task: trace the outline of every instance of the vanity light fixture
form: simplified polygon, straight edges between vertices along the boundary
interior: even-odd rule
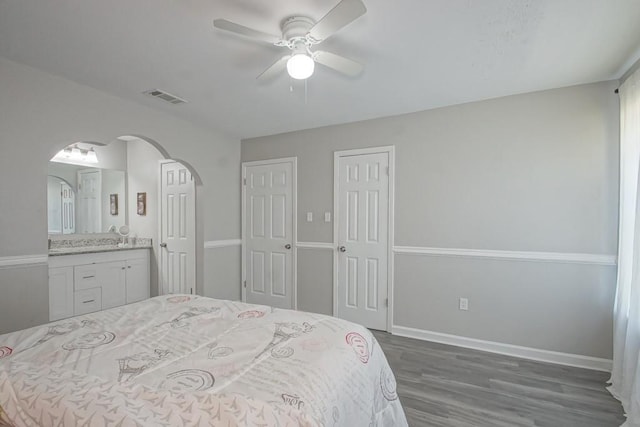
[[[92,147],[91,149],[87,151],[86,156],[86,161],[89,163],[98,163],[98,159],[96,153]]]
[[[82,160],[83,158],[83,154],[76,144],[71,148],[70,157],[71,159],[76,160]]]
[[[75,161],[86,163],[97,164],[98,162],[97,154],[93,148],[89,149],[83,149],[79,148],[77,144],[75,144],[66,147],[57,153],[51,160],[54,161],[60,161],[69,163]]]

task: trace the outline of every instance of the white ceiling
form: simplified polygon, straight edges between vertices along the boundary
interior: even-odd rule
[[[236,137],[246,138],[404,113],[518,93],[619,78],[640,54],[640,0],[363,0],[369,12],[320,45],[324,49],[367,63],[363,75],[351,79],[319,66],[308,82],[306,104],[303,84],[296,83],[290,93],[290,79],[285,75],[269,83],[256,82],[255,77],[284,53],[279,48],[258,44],[212,28],[214,18],[224,18],[266,32],[278,34],[281,19],[297,13],[319,19],[338,2],[329,0],[0,0],[0,55],[216,129]],[[157,87],[188,100],[188,104],[173,106],[145,96],[140,92]]]

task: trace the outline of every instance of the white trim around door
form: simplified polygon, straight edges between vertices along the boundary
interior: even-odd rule
[[[242,189],[241,212],[242,217],[241,232],[241,297],[243,302],[246,302],[246,269],[247,265],[246,254],[246,190],[246,169],[250,166],[255,166],[275,164],[288,162],[292,164],[292,227],[291,252],[292,256],[291,260],[292,266],[292,297],[292,308],[297,311],[297,157],[282,158],[242,162],[242,168],[241,185]]]
[[[333,175],[334,185],[333,191],[334,195],[334,203],[333,216],[334,220],[333,229],[334,254],[333,277],[333,313],[335,317],[338,312],[338,259],[339,253],[338,249],[339,239],[339,162],[341,157],[354,156],[369,154],[388,153],[389,166],[388,172],[389,182],[388,219],[387,230],[388,234],[387,249],[387,258],[388,262],[387,275],[387,314],[386,331],[391,332],[393,326],[394,296],[394,258],[393,254],[394,240],[395,184],[395,146],[382,146],[359,149],[342,150],[334,152],[334,171]]]

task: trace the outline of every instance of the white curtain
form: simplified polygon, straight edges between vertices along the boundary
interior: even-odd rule
[[[621,137],[620,146],[620,209],[617,288],[614,312],[614,352],[610,391],[615,397],[621,401],[627,415],[626,427],[640,427],[640,248],[640,199],[639,195],[640,137],[640,69],[630,76],[619,89],[620,101]]]

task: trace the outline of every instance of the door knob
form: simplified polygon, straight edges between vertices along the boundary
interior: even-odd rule
[[[161,243],[160,246],[162,248],[166,248],[167,246],[167,244],[165,243]]]
[[[346,252],[346,248],[345,246],[341,246],[337,249],[341,252]]]
[[[285,247],[287,249],[291,249],[291,244],[286,244]]]

